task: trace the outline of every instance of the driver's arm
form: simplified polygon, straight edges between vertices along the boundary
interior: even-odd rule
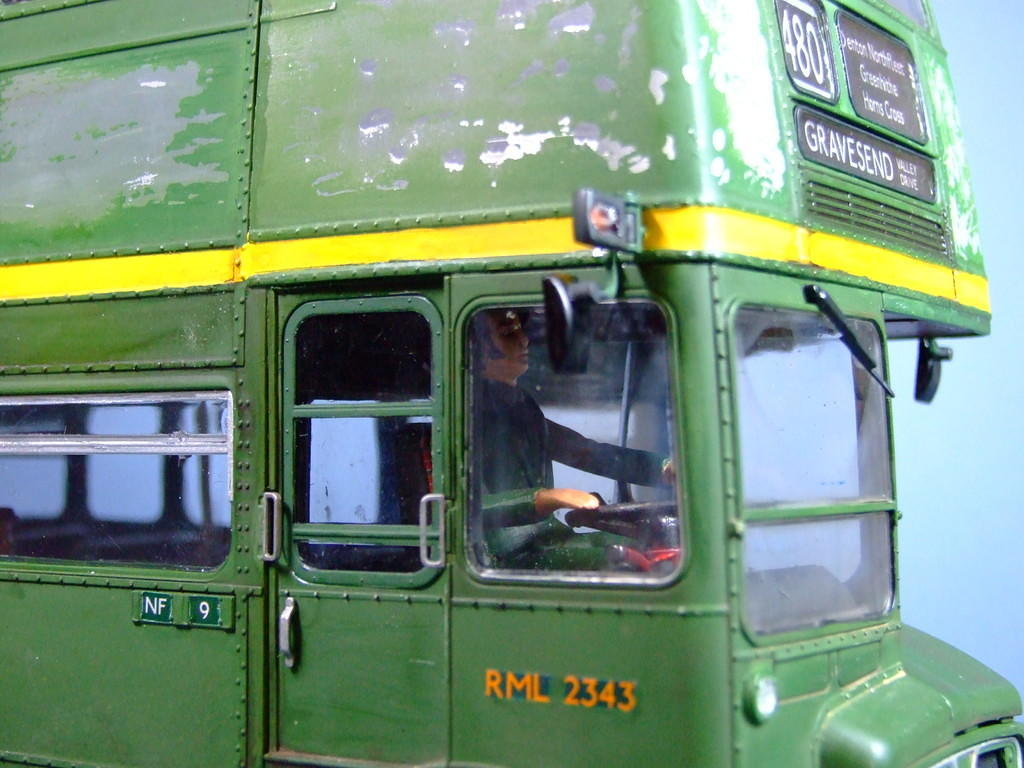
[[[663,457],[651,452],[623,447],[592,440],[571,429],[547,419],[548,447],[551,458],[555,461],[595,474],[630,483],[651,486],[662,484],[666,481]],[[583,505],[565,505],[579,508]]]
[[[499,528],[526,525],[540,521],[559,509],[566,508],[594,509],[599,506],[599,499],[592,494],[580,490],[563,488],[541,488],[537,489],[524,489],[495,493],[484,494],[482,508],[482,517],[488,528]]]

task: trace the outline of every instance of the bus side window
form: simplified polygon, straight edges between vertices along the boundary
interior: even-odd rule
[[[230,543],[230,394],[219,392],[126,394],[0,399],[0,556],[95,562],[119,562],[211,568],[225,561]]]

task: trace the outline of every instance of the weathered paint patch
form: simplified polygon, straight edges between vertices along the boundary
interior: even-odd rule
[[[566,126],[576,146],[586,147],[604,159],[611,171],[619,170],[623,162],[627,160],[629,169],[635,173],[641,173],[649,169],[649,158],[643,155],[635,155],[637,148],[632,145],[626,144],[609,135],[603,135],[600,127],[594,123],[580,122],[573,126]]]
[[[357,191],[357,188],[348,188],[344,185],[343,174],[340,172],[333,172],[323,175],[314,180],[313,184],[316,194],[320,197],[333,197],[338,195],[347,194]]]
[[[497,167],[509,160],[517,160],[527,156],[539,154],[545,142],[555,137],[556,133],[549,131],[542,131],[528,134],[522,133],[524,125],[510,121],[504,121],[497,128],[505,136],[488,139],[486,150],[479,155],[481,162],[490,167]]]
[[[195,137],[178,147],[174,139],[191,125],[211,124],[224,115],[202,111],[187,116],[181,102],[202,93],[200,64],[189,62],[172,68],[147,65],[117,77],[100,77],[91,72],[70,76],[65,72],[50,70],[13,75],[0,92],[0,162],[5,163],[4,175],[23,180],[17,185],[0,185],[0,219],[9,223],[45,222],[54,210],[65,220],[83,222],[98,219],[116,207],[137,207],[164,201],[169,186],[228,181],[228,173],[212,163],[187,163],[187,158],[202,146],[222,141],[216,137]],[[96,160],[102,157],[119,159],[110,163]]]
[[[521,85],[531,78],[543,74],[545,70],[544,62],[539,59],[534,59],[520,74],[514,84],[517,86]]]
[[[665,100],[665,86],[669,79],[668,74],[660,69],[652,69],[650,75],[648,87],[651,94],[656,104],[659,105],[663,104]]]
[[[662,148],[662,152],[668,160],[673,161],[677,158],[675,135],[667,134],[665,139],[665,142]]]
[[[507,25],[511,24],[514,30],[522,30],[537,14],[538,9],[544,5],[558,3],[562,0],[502,0],[497,16],[498,21]]]
[[[461,172],[465,167],[466,158],[464,150],[453,150],[446,153],[444,157],[444,169],[451,173]]]
[[[588,2],[553,17],[548,24],[549,33],[556,35],[563,34],[571,34],[575,35],[589,33],[595,21],[595,13],[592,5]]]
[[[953,88],[947,70],[936,62],[931,62],[929,88],[937,114],[942,115],[946,134],[944,154],[940,158],[951,193],[949,203],[951,228],[957,255],[962,261],[977,257],[979,261],[981,248],[979,219],[968,169],[963,135],[953,93]]]
[[[619,65],[620,69],[626,69],[632,60],[633,54],[633,42],[639,30],[639,21],[641,14],[639,8],[633,7],[630,12],[630,21],[623,30],[620,43],[619,52]]]
[[[467,47],[471,44],[471,40],[475,27],[474,22],[462,19],[457,21],[437,23],[434,27],[434,33],[436,37],[442,40],[442,45],[446,48],[451,44],[462,47]]]
[[[644,155],[633,155],[628,160],[628,168],[630,173],[637,174],[643,173],[649,170],[651,166],[650,158]]]
[[[394,115],[391,110],[382,108],[373,111],[363,117],[359,122],[359,131],[363,139],[368,140],[382,135],[388,131],[394,121]]]
[[[745,168],[743,176],[758,188],[762,197],[771,197],[782,191],[785,181],[786,160],[781,147],[781,139],[767,44],[761,32],[760,13],[756,4],[731,2],[724,0],[698,0],[698,4],[712,32],[712,38],[701,45],[702,59],[713,87],[724,97],[728,130],[732,146]]]

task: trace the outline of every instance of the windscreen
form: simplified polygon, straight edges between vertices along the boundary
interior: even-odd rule
[[[885,512],[857,515],[836,516],[751,524],[746,531],[744,553],[746,568],[745,613],[750,626],[758,633],[772,633],[846,621],[857,621],[880,617],[889,609],[892,598],[890,515]]]
[[[893,596],[891,512],[877,508],[892,499],[887,406],[882,388],[853,357],[830,322],[818,313],[762,308],[744,308],[737,314],[735,344],[743,493],[748,522],[744,536],[744,615],[753,632],[767,634],[879,618],[889,610]],[[881,337],[872,322],[854,319],[849,324],[871,359],[881,361]]]
[[[891,499],[890,459],[884,391],[853,358],[830,323],[817,313],[748,308],[740,311],[736,320],[739,403],[744,495],[746,505],[755,507]],[[881,342],[873,325],[854,319],[851,327],[874,360],[881,360]]]

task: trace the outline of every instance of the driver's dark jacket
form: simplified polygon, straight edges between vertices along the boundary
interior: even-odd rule
[[[538,489],[553,487],[552,461],[556,461],[592,473],[631,483],[656,486],[661,480],[662,458],[649,452],[597,442],[545,418],[540,408],[530,395],[520,388],[480,378],[475,394],[472,450],[484,530],[529,524],[538,521],[533,498]]]

